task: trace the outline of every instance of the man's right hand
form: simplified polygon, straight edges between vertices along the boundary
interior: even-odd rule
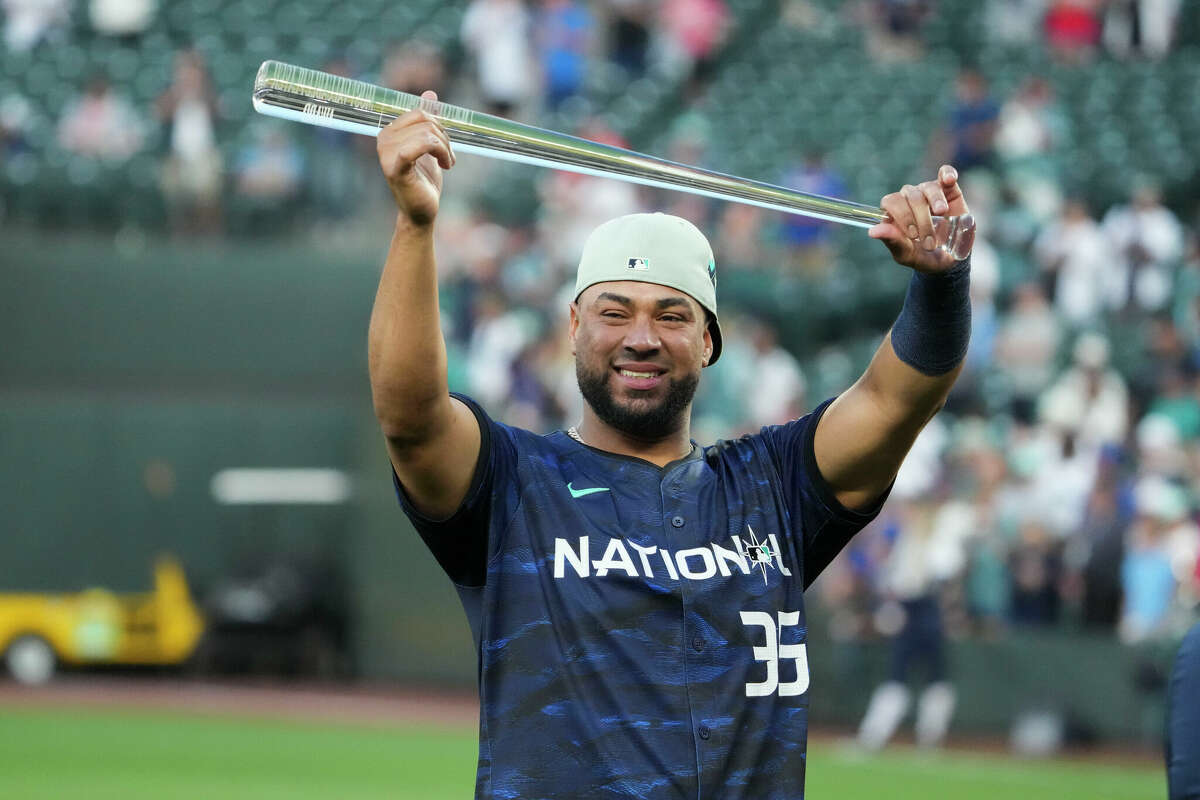
[[[442,170],[451,168],[455,161],[450,141],[445,131],[432,115],[418,108],[399,116],[380,132],[377,138],[377,151],[381,167],[401,214],[407,217],[414,225],[427,226],[433,223],[438,211],[442,182]],[[422,94],[422,99],[437,100],[436,94],[430,90]]]

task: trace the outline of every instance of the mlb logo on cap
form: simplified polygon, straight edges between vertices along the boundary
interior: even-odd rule
[[[627,267],[632,270],[648,271],[649,267],[649,259],[645,258],[628,258]]]

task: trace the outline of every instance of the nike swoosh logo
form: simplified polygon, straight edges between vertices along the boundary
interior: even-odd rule
[[[607,492],[611,490],[606,487],[597,487],[577,490],[573,488],[571,483],[568,483],[567,488],[573,498],[577,499],[589,495],[601,492]]]

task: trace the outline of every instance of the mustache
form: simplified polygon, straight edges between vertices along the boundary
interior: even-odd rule
[[[656,403],[648,407],[635,408],[618,400],[611,386],[612,372],[608,367],[598,370],[590,370],[581,359],[576,359],[576,375],[581,395],[602,422],[632,438],[646,440],[658,439],[680,428],[684,422],[683,417],[687,413],[699,383],[700,373],[692,373],[668,379],[665,395]]]

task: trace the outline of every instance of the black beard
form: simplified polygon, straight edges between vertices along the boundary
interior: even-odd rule
[[[577,379],[582,396],[602,422],[632,438],[640,440],[657,440],[680,428],[680,417],[687,409],[698,387],[699,374],[691,374],[678,379],[669,379],[666,397],[656,405],[644,411],[635,411],[617,403],[609,385],[609,373],[607,369],[599,372],[591,372],[584,367],[581,361],[576,360]]]

